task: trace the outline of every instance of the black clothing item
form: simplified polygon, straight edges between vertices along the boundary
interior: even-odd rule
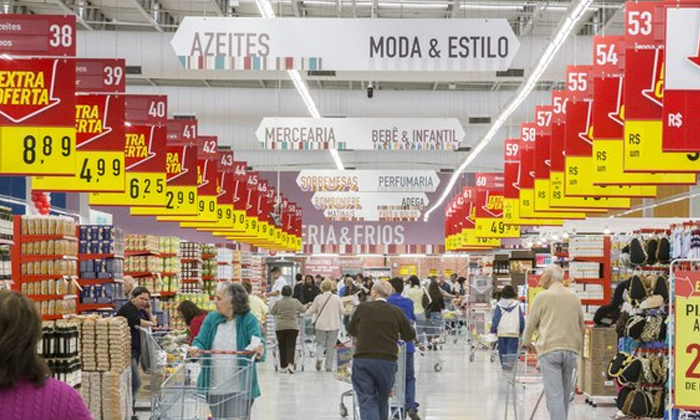
[[[310,287],[305,285],[301,287],[301,295],[299,300],[303,304],[308,304],[313,302],[314,300],[321,293],[321,289],[314,285]]]
[[[122,306],[117,313],[117,315],[126,318],[131,332],[132,342],[131,344],[132,356],[138,360],[140,359],[141,351],[141,340],[140,333],[136,326],[140,326],[141,319],[146,319],[142,315],[142,311],[138,310],[132,302],[128,302]]]
[[[278,340],[280,368],[285,369],[289,365],[295,365],[295,355],[297,336],[299,331],[291,329],[289,330],[280,330],[276,331],[277,338]]]
[[[303,282],[299,282],[294,285],[292,297],[297,300],[301,301],[301,293],[303,285]]]

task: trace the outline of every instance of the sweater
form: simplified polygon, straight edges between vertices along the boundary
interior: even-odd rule
[[[307,316],[315,315],[315,329],[323,331],[336,331],[341,329],[341,320],[345,312],[344,307],[339,297],[331,292],[329,291],[316,297],[310,307],[305,314]]]
[[[414,311],[414,304],[412,300],[408,298],[402,296],[398,293],[396,293],[387,298],[388,303],[397,307],[402,310],[407,320],[413,325],[417,320]],[[415,347],[414,342],[410,341],[406,343],[406,353],[415,353]]]
[[[404,296],[412,300],[414,304],[414,315],[422,315],[425,311],[422,304],[425,292],[423,287],[417,286],[419,287],[412,287],[404,289]]]
[[[304,310],[304,306],[297,300],[289,296],[285,296],[274,304],[270,311],[271,315],[275,316],[276,322],[276,331],[287,330],[299,330],[299,324],[298,315]]]
[[[583,336],[585,327],[581,302],[577,295],[567,289],[559,282],[555,282],[546,290],[539,293],[532,303],[524,334],[524,345],[530,345],[535,331],[539,335],[535,344],[539,356],[558,350],[570,351],[580,354],[583,344]]]
[[[92,417],[78,393],[65,383],[49,378],[38,388],[29,382],[25,381],[20,382],[10,389],[0,389],[0,420],[92,420]]]
[[[189,328],[189,334],[190,338],[189,343],[191,344],[194,339],[198,334],[201,328],[202,324],[208,313],[204,313],[192,319]]]
[[[351,318],[347,326],[347,330],[350,335],[357,338],[354,359],[376,359],[390,361],[396,361],[398,357],[398,340],[411,341],[415,340],[415,333],[401,309],[388,303],[384,300],[379,299],[373,302],[365,302],[360,304]]]
[[[237,348],[230,350],[243,351],[251,343],[253,335],[260,338],[264,344],[265,341],[260,329],[260,324],[254,315],[250,311],[243,314],[236,314],[236,338]],[[226,317],[215,311],[213,311],[208,314],[203,323],[199,333],[192,343],[193,346],[202,350],[211,350],[213,347],[214,339],[217,333],[219,324],[223,323],[227,321]],[[202,355],[201,361],[203,365],[197,382],[198,388],[202,393],[206,393],[209,388],[211,377],[211,368],[212,362],[210,358]],[[255,399],[261,395],[257,377],[257,368],[253,366],[252,392],[251,399]],[[246,366],[245,359],[241,356],[241,366]],[[255,361],[264,361],[264,355],[263,358]]]

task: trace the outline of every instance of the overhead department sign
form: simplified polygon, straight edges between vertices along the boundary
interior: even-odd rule
[[[233,70],[290,70],[397,71],[491,71],[508,69],[519,47],[519,43],[506,19],[305,19],[225,18],[185,17],[172,40],[171,44],[182,65],[188,69]]]
[[[296,179],[298,187],[304,192],[317,192],[321,191],[336,192],[435,192],[441,181],[435,171],[396,171],[362,170],[345,171],[331,170],[305,170],[300,172]]]

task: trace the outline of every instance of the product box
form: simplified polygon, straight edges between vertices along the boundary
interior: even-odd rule
[[[608,380],[606,376],[607,364],[603,365],[591,363],[591,360],[584,360],[584,366],[582,370],[584,378],[584,385],[583,392],[589,396],[617,396],[617,390],[613,381],[612,380]]]
[[[607,359],[608,362],[617,353],[618,345],[618,339],[617,334],[614,328],[606,327],[594,327],[592,328],[586,328],[584,336],[584,350],[583,355],[585,359],[589,359],[599,364],[603,360]]]

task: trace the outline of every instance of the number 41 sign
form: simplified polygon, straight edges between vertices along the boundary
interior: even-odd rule
[[[675,362],[675,378],[674,383],[675,407],[690,410],[700,410],[700,400],[698,396],[700,392],[700,272],[694,271],[676,271],[674,275],[675,293],[675,329],[674,340]]]

